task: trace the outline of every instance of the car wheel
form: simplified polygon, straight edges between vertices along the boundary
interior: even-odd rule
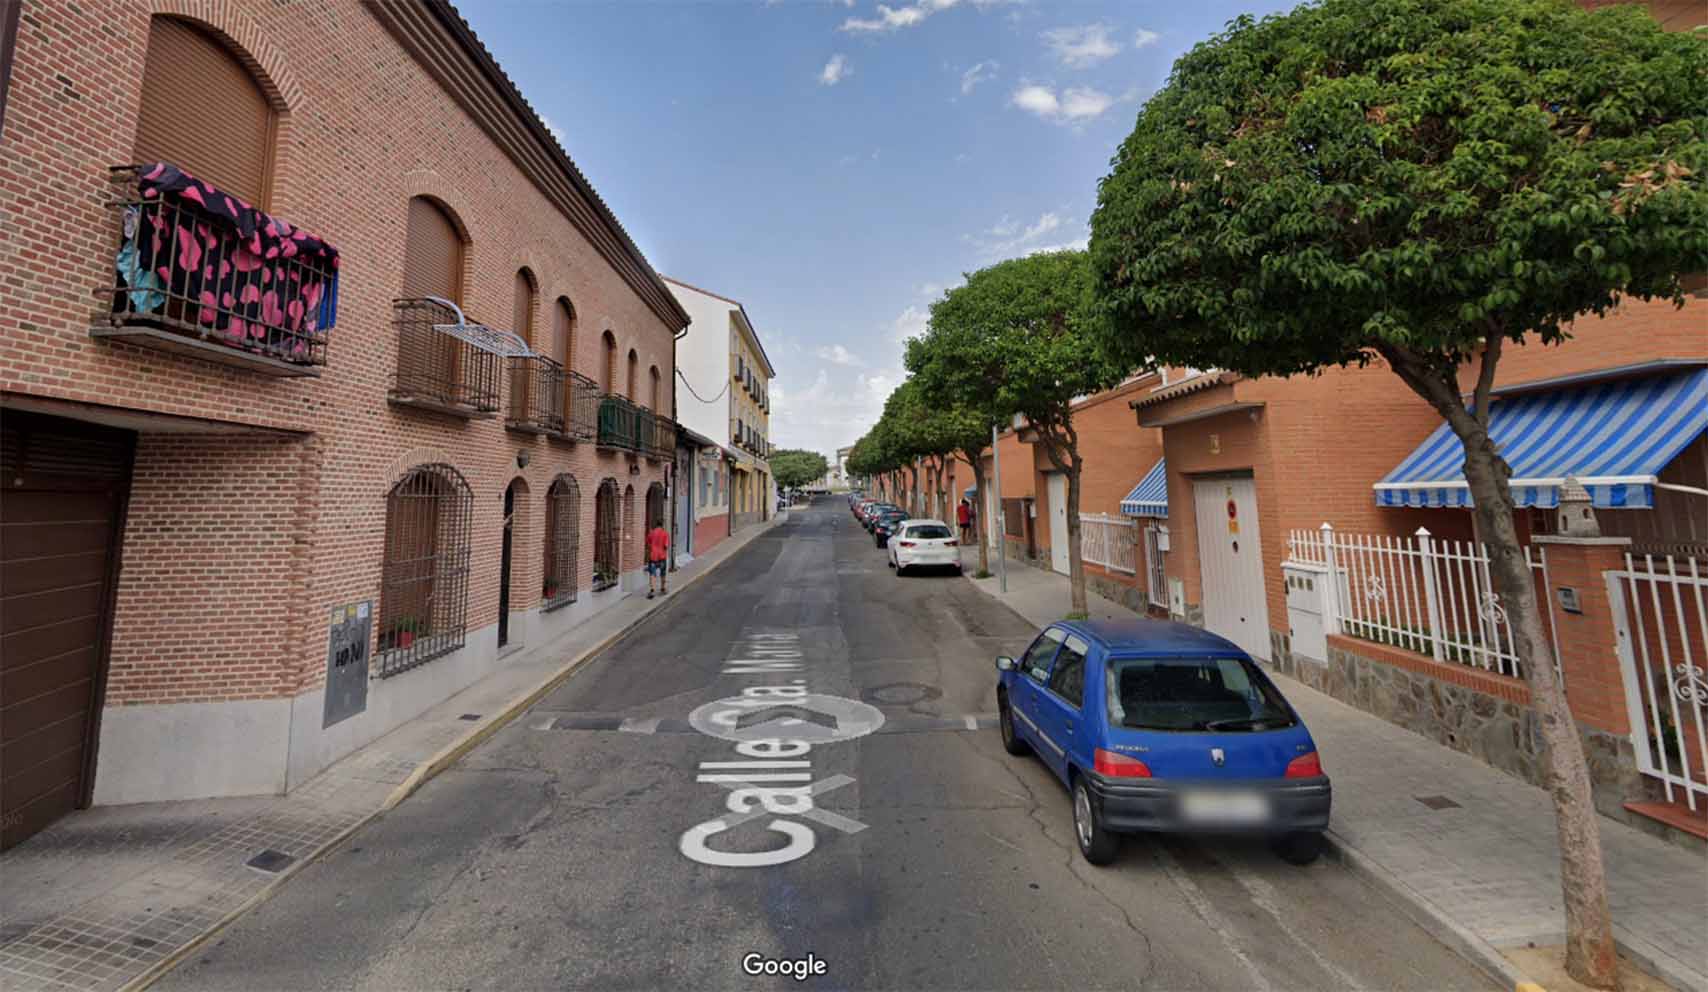
[[[898,559],[893,566],[893,573],[897,578],[901,578],[906,568],[900,564]]]
[[[1030,750],[1026,742],[1019,738],[1014,729],[1011,709],[1005,694],[999,698],[999,728],[1003,745],[1006,752],[1011,755],[1020,756],[1026,755]]]
[[[1083,778],[1076,775],[1073,786],[1073,810],[1075,834],[1080,852],[1086,861],[1094,865],[1107,865],[1115,859],[1119,844],[1119,837],[1103,828],[1100,817]]]
[[[1321,833],[1316,831],[1304,831],[1281,835],[1271,839],[1271,847],[1281,859],[1293,865],[1304,866],[1314,863],[1322,854],[1323,842]]]

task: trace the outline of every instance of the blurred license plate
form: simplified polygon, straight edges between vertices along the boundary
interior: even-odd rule
[[[1261,823],[1268,818],[1268,806],[1263,796],[1253,793],[1225,792],[1192,792],[1183,795],[1181,808],[1183,818],[1190,821],[1241,824]]]

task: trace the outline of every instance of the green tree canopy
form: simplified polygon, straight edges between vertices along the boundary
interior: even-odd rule
[[[1575,315],[1609,310],[1622,296],[1682,298],[1681,276],[1708,268],[1708,36],[1665,32],[1637,5],[1586,12],[1563,0],[1324,0],[1259,22],[1244,17],[1179,60],[1167,85],[1146,104],[1100,188],[1090,246],[1107,348],[1126,359],[1284,375],[1380,359],[1441,414],[1464,445],[1466,475],[1493,576],[1545,739],[1562,856],[1568,972],[1584,984],[1612,988],[1617,975],[1598,836],[1581,742],[1546,651],[1539,606],[1514,523],[1509,469],[1488,434],[1491,393],[1503,344],[1527,340],[1558,343]],[[1474,359],[1480,365],[1469,410],[1461,395],[1459,368]]]
[[[771,454],[768,461],[772,475],[780,487],[791,489],[799,488],[825,475],[829,469],[828,461],[821,453],[799,449],[779,449]]]

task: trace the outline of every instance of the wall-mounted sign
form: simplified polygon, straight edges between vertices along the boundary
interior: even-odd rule
[[[336,608],[331,612],[323,713],[323,729],[365,711],[369,677],[369,648],[372,619],[371,600]]]
[[[1565,612],[1581,615],[1583,611],[1578,589],[1574,587],[1559,587],[1557,592],[1560,605]]]

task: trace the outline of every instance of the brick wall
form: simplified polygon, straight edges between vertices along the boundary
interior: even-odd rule
[[[28,4],[22,14],[0,163],[0,285],[9,303],[0,313],[0,390],[298,431],[305,442],[144,436],[115,628],[112,704],[289,694],[320,682],[326,617],[332,605],[378,598],[387,490],[411,465],[434,459],[456,466],[474,491],[474,555],[468,614],[471,631],[496,622],[503,489],[518,475],[526,485],[515,543],[512,609],[538,602],[544,495],[557,473],[572,473],[582,489],[580,589],[591,585],[595,491],[607,476],[638,495],[665,476],[665,464],[504,430],[501,419],[471,422],[394,408],[385,401],[397,355],[389,303],[400,292],[407,202],[412,195],[430,195],[451,209],[468,236],[463,305],[473,320],[508,323],[515,270],[527,265],[539,281],[535,328],[550,328],[550,305],[567,295],[578,317],[569,365],[599,379],[601,331],[612,330],[622,354],[637,349],[642,382],[651,365],[670,375],[673,330],[369,12],[355,2],[281,5],[258,0],[129,2],[82,5],[56,0]],[[281,112],[269,210],[336,244],[342,252],[339,320],[321,379],[282,380],[91,340],[92,290],[107,282],[117,238],[106,168],[130,161],[150,14],[178,9],[239,45]],[[638,516],[622,542],[628,567],[641,561]],[[216,649],[193,667],[173,655],[201,642]],[[177,565],[177,537],[191,534],[195,566]],[[603,162],[582,162],[596,178]]]

